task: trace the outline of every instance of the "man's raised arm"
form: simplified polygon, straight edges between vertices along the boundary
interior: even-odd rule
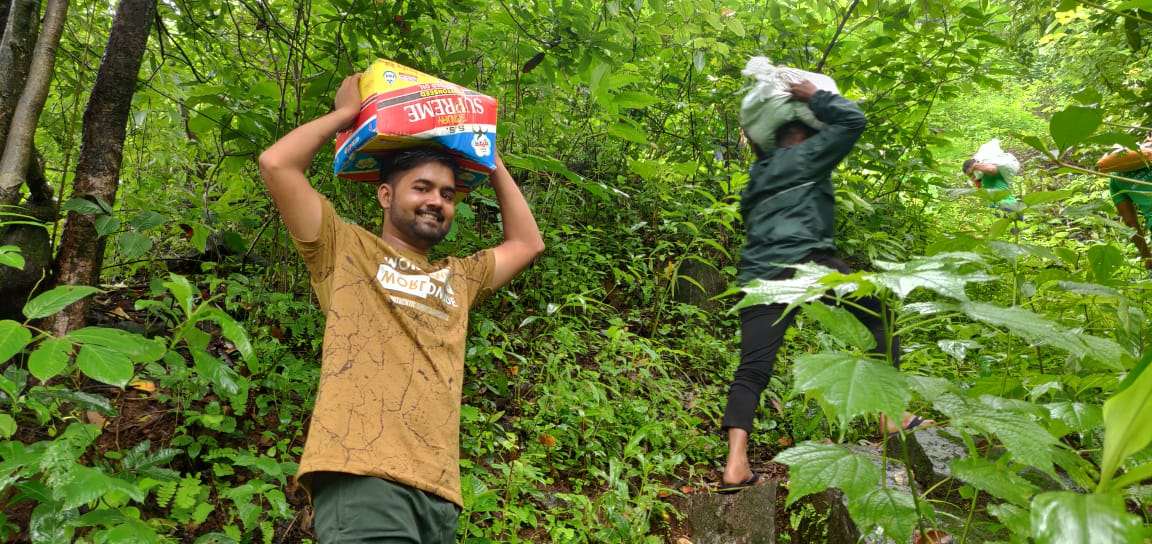
[[[496,161],[496,169],[490,177],[500,207],[505,241],[493,249],[495,257],[495,268],[487,286],[494,289],[505,285],[532,262],[546,247],[531,211],[523,195],[498,155]]]
[[[360,111],[359,73],[346,78],[337,92],[334,111],[298,127],[284,136],[260,155],[258,163],[261,175],[286,226],[295,238],[305,241],[315,240],[319,235],[321,220],[320,196],[311,185],[306,176],[306,171],[322,146],[330,144],[337,133],[355,123]]]

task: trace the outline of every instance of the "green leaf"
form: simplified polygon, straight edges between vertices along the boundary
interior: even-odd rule
[[[135,258],[143,255],[152,248],[153,244],[151,238],[136,232],[124,232],[118,236],[118,243],[126,258]]]
[[[643,145],[647,145],[648,141],[646,136],[642,131],[630,124],[623,122],[618,122],[609,127],[608,132],[611,135],[624,140]]]
[[[243,379],[232,369],[216,358],[208,354],[193,350],[194,365],[196,372],[208,378],[214,385],[218,392],[231,396],[239,394],[241,390],[240,383]]]
[[[987,402],[970,400],[953,393],[944,393],[933,401],[933,406],[948,417],[954,427],[970,427],[980,433],[997,437],[1012,455],[1014,460],[1034,467],[1048,474],[1053,474],[1053,468],[1051,448],[1057,441],[1047,431],[1032,420],[1032,415],[1028,413],[1012,410],[1013,404],[1001,404],[991,405]]]
[[[1047,145],[1038,137],[1029,135],[1020,136],[1021,141],[1038,151],[1040,151],[1043,155],[1048,156],[1052,155]]]
[[[146,231],[164,224],[168,221],[167,217],[161,214],[151,210],[143,210],[129,221],[133,228],[139,231]]]
[[[21,324],[15,321],[7,320],[2,320],[0,323],[0,364],[7,361],[22,350],[32,338],[31,332]]]
[[[71,304],[101,290],[90,286],[73,286],[68,285],[57,287],[39,295],[27,303],[22,311],[28,319],[36,319],[45,317],[55,314]]]
[[[923,288],[960,301],[969,300],[964,288],[968,283],[992,281],[998,278],[979,271],[963,270],[962,265],[968,262],[979,262],[979,256],[960,253],[947,253],[903,263],[894,263],[876,260],[876,265],[882,272],[865,275],[866,278],[889,289],[903,300],[916,288]]]
[[[97,345],[112,349],[123,353],[136,362],[149,362],[158,360],[164,355],[165,351],[164,345],[156,341],[118,329],[98,327],[86,327],[69,332],[67,337],[74,342],[87,345]]]
[[[804,442],[777,455],[774,461],[788,465],[791,484],[786,506],[790,506],[804,496],[821,492],[828,488],[837,488],[844,492],[850,503],[854,497],[862,497],[879,484],[884,473],[872,460],[834,444],[822,444],[811,442]]]
[[[978,321],[1005,328],[1034,344],[1048,345],[1065,350],[1079,359],[1092,359],[1118,371],[1128,367],[1124,361],[1130,361],[1133,356],[1114,341],[1072,331],[1023,308],[1013,307],[1001,307],[989,304],[969,302],[961,305],[960,310]]]
[[[24,258],[20,252],[20,248],[16,246],[6,245],[0,247],[0,265],[8,266],[16,269],[23,270],[25,266],[26,262]]]
[[[859,498],[848,502],[848,509],[853,521],[864,527],[881,527],[885,535],[896,542],[911,542],[914,528],[918,518],[913,497],[906,491],[890,488],[879,488],[871,491]]]
[[[184,311],[185,318],[190,318],[194,313],[195,296],[199,294],[199,291],[195,289],[185,276],[174,274],[170,274],[170,281],[163,282],[163,285],[170,290],[173,296]]]
[[[647,93],[635,91],[622,91],[612,95],[612,101],[618,106],[624,108],[631,108],[638,109],[647,107],[661,102],[661,99]]]
[[[1084,494],[1068,491],[1045,492],[1036,496],[1032,503],[1031,525],[1032,533],[1037,542],[1052,544],[1135,543],[1143,541],[1143,529],[1139,518],[1127,512],[1123,496],[1116,494]]]
[[[1030,528],[1029,511],[1025,509],[1006,503],[1000,504],[990,504],[987,508],[989,513],[993,515],[1001,521],[1012,533],[1026,538],[1031,535]]]
[[[101,215],[105,214],[105,210],[97,203],[85,198],[71,198],[61,205],[61,209],[65,211],[71,211],[85,215]]]
[[[225,337],[232,341],[246,361],[251,361],[254,357],[254,351],[249,338],[243,327],[230,316],[219,308],[211,307],[203,314],[203,318],[212,320],[219,324]]]
[[[97,217],[94,223],[95,230],[96,230],[99,237],[104,237],[119,230],[121,223],[119,219],[113,216],[106,215],[102,215]]]
[[[14,435],[17,429],[17,424],[14,418],[10,415],[6,413],[0,413],[0,438],[7,439]],[[5,488],[6,486],[0,484],[0,488]]]
[[[1090,264],[1089,269],[1095,282],[1107,285],[1110,283],[1115,273],[1120,267],[1124,265],[1125,259],[1124,254],[1114,246],[1106,244],[1098,244],[1088,249],[1087,254]]]
[[[63,508],[72,509],[91,503],[113,491],[119,491],[137,501],[143,501],[146,494],[130,483],[108,475],[100,469],[75,464],[70,471],[71,481],[52,490],[54,497],[63,502]]]
[[[1016,470],[1006,467],[999,463],[993,463],[980,458],[954,459],[950,465],[953,476],[969,484],[998,498],[1026,508],[1032,496],[1038,491],[1037,487],[1018,474]]]
[[[50,338],[43,341],[31,355],[28,362],[28,369],[31,374],[41,381],[46,381],[60,374],[66,368],[69,361],[73,345],[65,339]]]
[[[1064,200],[1073,195],[1073,191],[1069,190],[1057,190],[1053,191],[1040,191],[1029,193],[1023,196],[1022,200],[1030,207],[1034,207],[1046,203]]]
[[[1103,414],[1105,427],[1104,446],[1101,461],[1101,480],[1099,489],[1109,489],[1108,482],[1128,456],[1145,448],[1152,440],[1152,426],[1147,423],[1152,420],[1152,352],[1149,352],[1132,372],[1120,390],[1103,403]]]
[[[1049,411],[1051,417],[1064,423],[1072,432],[1086,432],[1100,425],[1103,420],[1102,408],[1096,405],[1077,402],[1058,402],[1044,405]]]
[[[81,372],[93,379],[101,382],[123,388],[131,379],[135,372],[134,364],[126,355],[105,347],[94,345],[85,345],[80,350],[77,356],[77,365]]]
[[[1049,129],[1052,137],[1061,153],[1074,146],[1079,144],[1091,136],[1099,126],[1103,117],[1097,109],[1078,106],[1069,106],[1062,111],[1058,112],[1051,117]]]
[[[846,353],[820,353],[798,357],[794,363],[795,388],[814,397],[837,418],[841,427],[846,427],[850,420],[856,417],[871,414],[903,414],[911,397],[904,375],[888,364]]]
[[[859,319],[848,310],[839,306],[834,306],[817,302],[805,304],[803,308],[805,314],[820,322],[835,337],[854,347],[866,352],[876,347],[876,340],[868,328],[861,323]]]
[[[1098,103],[1101,99],[1101,93],[1094,87],[1085,87],[1071,95],[1077,101],[1084,105],[1093,105]]]

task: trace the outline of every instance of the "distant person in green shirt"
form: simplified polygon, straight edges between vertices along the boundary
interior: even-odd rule
[[[983,189],[997,196],[996,191],[1007,191],[996,203],[996,206],[1006,211],[1014,211],[1017,200],[1013,194],[1007,176],[1001,172],[1000,167],[991,163],[979,161],[973,158],[963,162],[963,170],[975,187]]]
[[[1144,265],[1147,270],[1152,270],[1152,256],[1146,236],[1146,230],[1152,230],[1152,186],[1135,183],[1121,179],[1109,178],[1109,192],[1123,223],[1137,231],[1131,239],[1144,261]],[[1152,135],[1140,145],[1140,150],[1128,150],[1110,154],[1099,161],[1096,167],[1103,172],[1115,172],[1115,175],[1132,180],[1146,182],[1152,184],[1152,167],[1147,167],[1149,156],[1152,152]],[[1125,164],[1145,167],[1132,170]],[[1142,214],[1144,221],[1139,221]]]

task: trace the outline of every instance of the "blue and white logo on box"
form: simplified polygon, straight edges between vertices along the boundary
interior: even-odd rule
[[[396,82],[397,76],[395,72],[390,70],[388,70],[383,73],[384,80],[388,85],[392,85]]]

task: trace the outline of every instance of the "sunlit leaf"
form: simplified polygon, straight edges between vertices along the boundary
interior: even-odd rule
[[[611,135],[634,143],[648,145],[648,140],[644,132],[630,124],[621,122],[613,124],[609,127],[608,132]]]
[[[1068,426],[1072,432],[1086,432],[1100,425],[1103,421],[1103,412],[1100,406],[1086,403],[1065,401],[1061,402],[1051,403],[1044,405],[1049,411],[1052,418],[1059,420]]]
[[[1097,109],[1079,106],[1070,106],[1054,114],[1051,119],[1049,128],[1050,134],[1061,152],[1079,144],[1091,136],[1099,126],[1102,120],[1102,115]]]
[[[57,287],[39,295],[27,303],[22,311],[28,319],[36,319],[53,315],[71,304],[101,290],[90,286],[75,286],[68,285]]]
[[[1051,544],[1137,543],[1143,540],[1142,525],[1138,517],[1127,512],[1123,496],[1118,494],[1086,494],[1067,491],[1056,491],[1039,494],[1032,500],[1031,529],[1036,541]]]
[[[17,429],[17,424],[14,418],[10,415],[6,413],[0,413],[0,438],[7,439],[14,435]]]
[[[880,484],[883,473],[878,465],[866,457],[854,453],[839,445],[803,442],[778,454],[773,461],[788,465],[791,485],[787,501],[789,506],[807,495],[821,492],[828,488],[837,488],[844,492],[851,502],[852,497],[861,497]]]

